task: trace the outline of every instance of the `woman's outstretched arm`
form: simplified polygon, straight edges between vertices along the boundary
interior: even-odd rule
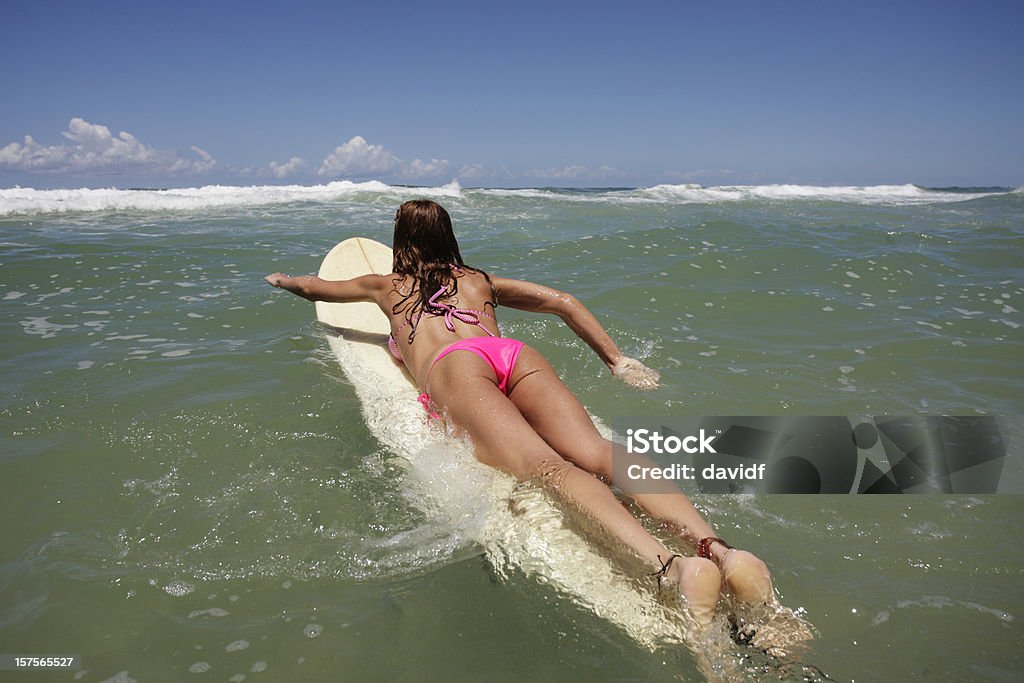
[[[659,373],[645,366],[640,361],[626,356],[622,353],[597,319],[580,301],[570,294],[531,282],[495,277],[491,277],[499,304],[509,307],[534,312],[558,315],[584,342],[588,344],[615,375],[632,386],[643,389],[652,389],[658,387]]]
[[[360,301],[377,302],[381,294],[390,284],[389,279],[381,275],[367,275],[348,280],[324,280],[316,276],[308,275],[291,277],[281,273],[275,273],[265,277],[266,281],[273,286],[289,291],[308,300],[341,303]]]

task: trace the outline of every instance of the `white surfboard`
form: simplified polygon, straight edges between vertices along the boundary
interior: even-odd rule
[[[380,378],[380,382],[403,388],[411,388],[411,378],[400,364],[394,362],[385,345],[390,328],[387,318],[374,303],[362,302],[343,304],[315,302],[317,320],[343,334],[353,352],[359,356],[360,362]],[[357,237],[346,240],[335,246],[324,259],[318,274],[322,279],[331,280],[349,279],[371,273],[384,274],[392,272],[392,249],[371,239]]]
[[[380,442],[407,463],[407,485],[416,488],[414,499],[426,515],[441,519],[464,545],[480,544],[497,573],[506,577],[518,571],[553,586],[571,599],[623,628],[634,640],[651,649],[668,643],[687,643],[688,620],[677,611],[659,603],[641,583],[654,583],[649,577],[630,577],[594,549],[567,523],[562,512],[536,487],[518,484],[514,479],[476,461],[464,443],[450,437],[436,424],[430,424],[408,373],[392,357],[385,343],[390,328],[386,317],[374,303],[341,304],[317,302],[316,317],[327,326],[329,345],[356,392],[368,427]],[[318,274],[325,279],[348,279],[370,273],[391,273],[392,251],[383,244],[364,238],[351,238],[331,249]]]

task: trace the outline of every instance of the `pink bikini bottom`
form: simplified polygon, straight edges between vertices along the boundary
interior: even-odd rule
[[[497,387],[508,396],[509,389],[508,383],[519,354],[525,344],[520,341],[504,337],[477,336],[458,340],[443,349],[433,361],[424,380],[425,389],[430,373],[438,361],[454,351],[463,350],[469,351],[477,355],[488,363],[494,371],[498,380]],[[419,401],[433,418],[441,417],[430,408],[430,397],[425,390],[419,397]]]

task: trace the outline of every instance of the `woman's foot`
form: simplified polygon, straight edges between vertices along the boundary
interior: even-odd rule
[[[675,556],[665,570],[663,577],[664,583],[675,586],[684,599],[693,617],[700,626],[707,626],[712,620],[716,610],[722,583],[722,575],[712,561],[702,558]]]
[[[770,573],[764,562],[748,551],[729,549],[720,560],[719,565],[727,588],[741,601],[751,603],[771,603],[774,598]]]

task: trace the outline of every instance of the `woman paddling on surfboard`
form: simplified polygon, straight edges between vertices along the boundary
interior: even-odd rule
[[[711,622],[723,586],[745,603],[773,602],[770,573],[764,563],[748,551],[733,549],[718,537],[685,495],[672,485],[657,493],[630,492],[627,482],[612,481],[612,444],[601,436],[584,408],[538,351],[520,341],[500,336],[495,316],[496,305],[558,316],[595,351],[616,377],[639,389],[657,388],[659,373],[623,355],[595,317],[571,295],[529,282],[495,277],[463,263],[448,212],[434,201],[416,200],[403,203],[394,217],[393,273],[329,281],[313,276],[290,277],[279,272],[265,277],[268,283],[310,300],[341,303],[368,301],[376,303],[391,322],[390,350],[406,365],[422,392],[420,401],[432,416],[444,418],[470,436],[477,459],[523,480],[536,479],[560,498],[581,510],[650,567],[659,585],[674,585],[686,600],[693,617],[702,625]],[[696,558],[674,555],[621,504],[604,481],[618,485],[651,515],[668,523],[680,537],[697,548]]]

